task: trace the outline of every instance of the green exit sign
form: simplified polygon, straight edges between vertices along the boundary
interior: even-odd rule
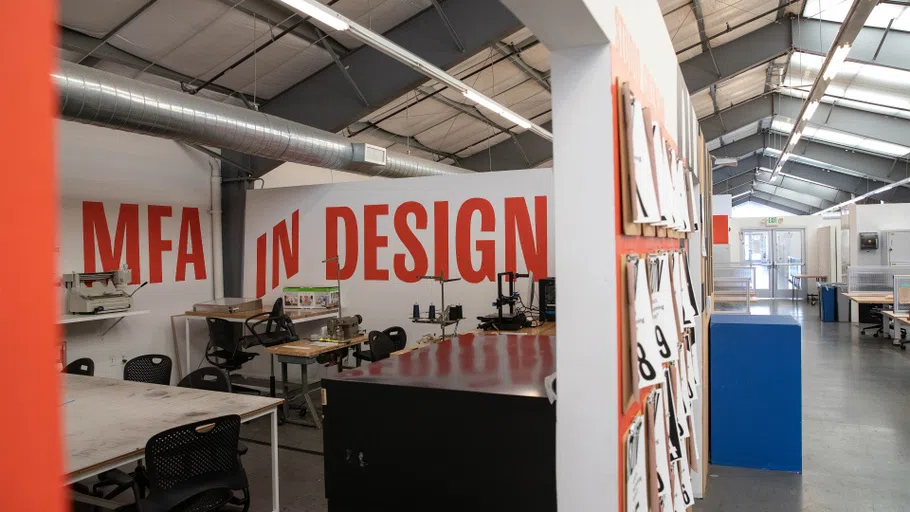
[[[779,225],[783,223],[783,218],[781,217],[768,217],[764,219],[764,223],[769,226],[775,226]]]

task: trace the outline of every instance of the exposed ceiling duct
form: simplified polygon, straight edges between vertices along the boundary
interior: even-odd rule
[[[354,145],[347,138],[267,114],[217,102],[61,60],[57,71],[52,74],[60,98],[60,115],[63,119],[186,142],[216,147],[280,161],[287,161],[333,169],[342,169],[369,175],[400,178],[468,173],[472,171],[405,155],[388,152],[385,165],[367,164],[355,161]]]

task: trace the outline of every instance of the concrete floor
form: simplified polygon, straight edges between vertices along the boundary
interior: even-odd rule
[[[892,346],[889,340],[860,335],[858,328],[846,323],[820,323],[817,308],[802,303],[796,306],[788,301],[766,301],[753,308],[753,314],[793,314],[802,324],[803,349],[803,474],[795,474],[717,466],[711,467],[705,499],[696,502],[695,512],[762,511],[786,512],[797,511],[910,511],[910,399],[910,354]]]
[[[753,307],[753,314],[792,314],[801,322],[803,337],[803,475],[717,466],[711,468],[706,497],[695,504],[694,512],[764,511],[771,512],[811,511],[910,511],[910,354],[890,345],[890,341],[861,335],[850,323],[820,323],[817,307],[783,301],[763,301]],[[279,429],[281,448],[280,455],[281,511],[320,512],[327,510],[323,482],[323,457],[308,452],[321,452],[321,434],[315,430],[287,424]],[[251,482],[254,512],[268,512],[270,491],[269,448],[249,441],[249,452],[244,460]],[[244,426],[243,437],[268,442],[268,423],[261,421]]]

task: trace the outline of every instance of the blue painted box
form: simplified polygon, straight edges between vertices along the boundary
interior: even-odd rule
[[[712,464],[796,472],[802,470],[801,361],[801,329],[794,317],[782,315],[721,315],[711,317],[710,334],[710,460]]]

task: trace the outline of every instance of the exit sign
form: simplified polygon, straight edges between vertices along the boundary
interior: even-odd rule
[[[763,224],[767,225],[768,226],[775,226],[780,225],[784,222],[782,217],[767,217],[763,219]]]

